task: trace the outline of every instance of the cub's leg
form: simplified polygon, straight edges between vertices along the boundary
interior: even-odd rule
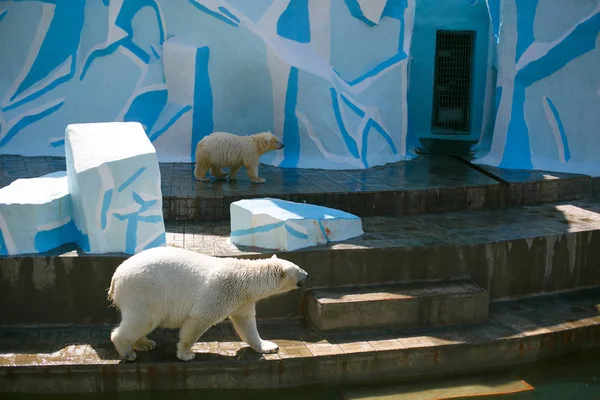
[[[220,168],[214,167],[215,166],[211,167],[211,173],[215,178],[220,179],[224,179],[227,174],[223,172],[224,171]]]
[[[250,178],[251,182],[256,183],[265,183],[266,181],[267,180],[258,176],[258,169],[259,163],[257,159],[256,161],[251,164],[246,164],[245,166],[247,170],[249,178]]]
[[[208,161],[202,145],[201,143],[198,143],[196,150],[195,157],[196,158],[195,165],[194,175],[197,180],[205,182],[209,181],[209,179],[206,175],[210,167],[210,162]]]
[[[209,167],[204,160],[201,159],[197,159],[195,165],[194,175],[197,180],[203,182],[208,182],[210,179],[206,176],[209,169]]]
[[[236,175],[241,167],[241,165],[237,165],[230,168],[229,173],[229,180],[232,181],[236,181],[237,179]]]

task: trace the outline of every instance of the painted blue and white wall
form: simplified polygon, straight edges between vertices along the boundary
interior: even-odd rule
[[[600,0],[578,0],[567,7],[559,0],[259,0],[0,0],[0,154],[64,155],[64,131],[67,124],[110,121],[141,121],[163,162],[190,162],[196,142],[213,131],[227,131],[242,135],[270,129],[286,143],[285,151],[267,154],[262,162],[285,167],[338,168],[363,168],[409,158],[418,138],[438,137],[431,132],[435,30],[440,29],[464,29],[476,31],[471,120],[467,139],[480,139],[475,150],[479,163],[511,168],[552,170],[600,175],[600,164],[595,150],[600,144],[600,92],[599,13]]]
[[[538,169],[552,171],[578,173],[600,176],[600,52],[600,0],[579,0],[567,2],[560,0],[488,0],[495,37],[495,44],[497,52],[497,113],[490,151],[478,159],[478,163],[515,169]]]
[[[270,129],[284,141],[286,151],[265,155],[264,162],[285,167],[338,168],[365,168],[411,157],[407,147],[407,117],[408,62],[416,0],[29,0],[0,0],[0,153],[32,155],[64,155],[64,131],[67,124],[114,121],[141,121],[162,162],[190,162],[196,142],[213,131],[226,131],[242,135]]]

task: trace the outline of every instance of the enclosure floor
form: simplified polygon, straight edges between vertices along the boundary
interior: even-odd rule
[[[383,191],[422,190],[433,188],[450,188],[454,187],[495,185],[499,182],[466,163],[454,157],[435,155],[422,155],[415,159],[362,170],[330,170],[281,168],[265,165],[260,166],[260,175],[268,181],[264,184],[251,184],[243,168],[238,175],[238,181],[234,182],[213,179],[210,183],[197,182],[193,176],[193,163],[168,163],[160,164],[163,197],[215,197],[245,195],[298,194],[375,192]],[[7,155],[0,155],[0,188],[19,178],[30,178],[66,169],[64,157],[26,157]],[[482,167],[494,175],[512,182],[523,182],[572,177],[577,175],[532,171],[505,170],[489,167]]]

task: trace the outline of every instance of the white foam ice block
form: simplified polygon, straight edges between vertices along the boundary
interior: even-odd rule
[[[66,172],[62,171],[35,178],[19,179],[0,190],[0,255],[9,255],[41,253],[54,249],[66,243],[75,241],[76,230],[72,218],[71,200],[69,196]]]
[[[166,243],[164,223],[162,212],[162,197],[159,167],[155,150],[140,123],[134,122],[75,124],[67,126],[65,136],[65,148],[69,189],[73,204],[73,218],[77,227],[89,240],[79,244],[83,251],[93,253],[106,253],[121,252],[133,254],[147,248],[161,246]]]
[[[238,245],[290,251],[337,241],[343,241],[363,234],[361,219],[355,215],[338,210],[310,204],[298,203],[272,198],[262,198],[260,199],[250,199],[233,202],[230,207],[231,223],[231,242]]]

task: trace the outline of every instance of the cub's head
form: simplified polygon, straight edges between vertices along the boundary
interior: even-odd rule
[[[258,133],[251,136],[258,150],[259,154],[263,154],[270,151],[282,149],[284,148],[284,144],[274,135],[270,132],[261,132],[263,133]]]
[[[277,288],[277,292],[282,293],[302,287],[308,278],[308,273],[306,272],[295,264],[289,261],[277,258],[274,254],[268,261],[273,273],[275,274],[275,279]]]

